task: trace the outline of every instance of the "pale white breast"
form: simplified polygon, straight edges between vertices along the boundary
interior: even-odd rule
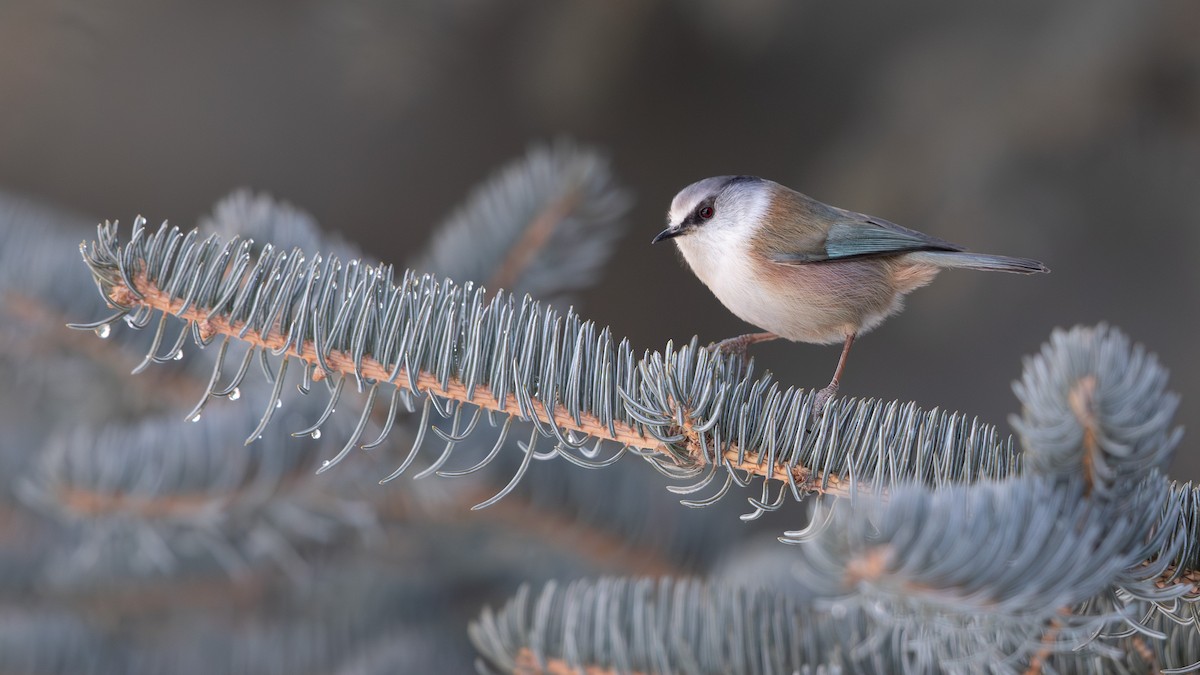
[[[724,228],[712,231],[704,229],[676,239],[678,247],[692,270],[729,309],[745,320],[760,325],[761,312],[753,311],[752,307],[757,305],[764,291],[750,266],[749,237],[745,229]]]
[[[759,223],[766,210],[769,197],[765,191],[747,194],[734,205],[722,204],[725,208],[718,219],[704,225],[692,232],[675,240],[683,256],[695,274],[729,310],[743,320],[767,330],[778,333],[781,326],[777,318],[780,313],[778,299],[769,287],[764,286],[753,266],[750,248],[755,223]]]

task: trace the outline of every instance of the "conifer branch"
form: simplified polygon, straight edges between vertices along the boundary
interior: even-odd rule
[[[789,493],[798,500],[808,494],[847,494],[855,480],[882,490],[893,481],[915,479],[937,485],[1008,475],[1017,467],[1016,456],[993,428],[947,413],[918,411],[914,406],[848,399],[836,402],[811,433],[803,425],[813,401],[811,392],[778,388],[768,375],[754,380],[747,363],[690,345],[637,359],[625,342],[615,346],[608,333],[568,312],[564,317],[527,297],[520,302],[502,292],[486,301],[484,289],[407,274],[393,286],[391,268],[317,257],[308,261],[301,251],[281,252],[267,244],[256,258],[246,240],[225,243],[164,226],[151,235],[138,222],[128,245],[118,244],[116,225],[101,225],[97,242],[83,252],[105,299],[118,312],[104,321],[77,327],[101,331],[122,317],[134,327],[148,325],[155,314],[174,314],[187,324],[167,356],[176,355],[186,332],[200,344],[236,337],[258,352],[275,389],[254,439],[270,419],[289,360],[267,370],[266,353],[297,358],[303,365],[305,389],[319,381],[355,382],[361,392],[388,386],[408,405],[415,395],[444,416],[457,415],[464,403],[505,415],[534,423],[535,435],[551,439],[556,454],[583,466],[600,467],[632,448],[670,477],[698,481],[676,490],[691,494],[715,483],[720,468],[725,480],[714,496],[684,503],[703,506],[753,477],[765,478],[760,499],[751,499],[757,514],[778,508]],[[586,445],[606,440],[622,447],[606,460]],[[167,358],[156,354],[164,326],[161,320],[147,362]],[[330,466],[345,456],[361,432],[361,426]],[[393,478],[408,466],[420,445],[414,448]],[[218,358],[208,394],[222,371]],[[522,475],[523,467],[500,495],[507,493]],[[768,481],[783,483],[773,498]],[[535,453],[532,444],[525,447],[526,463]],[[342,387],[336,386],[330,409]]]
[[[1009,419],[1021,438],[1028,469],[1037,473],[1082,477],[1089,492],[1095,490],[1103,498],[1117,498],[1130,483],[1135,483],[1153,469],[1164,470],[1183,433],[1172,421],[1180,397],[1166,389],[1168,374],[1153,355],[1110,326],[1102,324],[1098,327],[1056,331],[1038,355],[1027,359],[1022,379],[1013,386],[1024,407],[1023,414]]]
[[[483,282],[491,293],[503,289],[517,295],[528,294],[556,306],[595,279],[611,252],[631,201],[626,191],[617,186],[605,160],[595,152],[563,140],[551,144],[534,146],[522,157],[512,161],[471,192],[467,199],[437,230],[427,250],[408,265],[416,271],[457,280]]]
[[[320,360],[313,342],[305,342],[292,354],[315,368],[314,382],[333,376],[359,377],[365,381],[393,381],[406,384],[413,393],[428,394],[460,403],[468,403],[493,412],[513,413],[507,402],[486,386],[470,386],[455,378],[440,378],[432,372],[411,372],[396,364],[384,364],[369,355],[356,359],[353,354],[337,350],[326,352]],[[683,440],[670,446],[640,430],[636,424],[614,420],[607,425],[593,414],[585,413],[574,415],[562,408],[556,408],[532,396],[525,415],[532,415],[539,422],[657,454],[660,459],[685,469],[703,466],[708,460],[700,435],[690,418],[693,411],[679,404],[672,417],[685,420],[678,428]],[[246,322],[233,322],[188,305],[184,299],[174,298],[149,282],[144,275],[136,275],[131,286],[115,283],[107,294],[112,306],[148,308],[170,314],[196,325],[200,336],[206,340],[218,336],[236,337],[253,347],[280,353],[289,347],[289,339],[274,326],[266,331],[246,330]],[[744,450],[732,444],[723,451],[722,464],[732,471],[778,480],[787,475],[807,492],[847,495],[847,480],[835,474],[822,474],[802,466],[789,467],[779,463],[766,465],[758,452]]]
[[[582,197],[577,190],[571,190],[546,206],[531,219],[523,234],[500,264],[498,270],[485,287],[492,289],[514,288],[522,272],[527,269],[539,251],[545,247],[562,220],[576,208]]]

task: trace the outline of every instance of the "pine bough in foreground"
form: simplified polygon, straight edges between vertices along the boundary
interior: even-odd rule
[[[750,488],[751,518],[814,494],[818,502],[809,527],[784,535],[780,551],[793,573],[768,585],[735,587],[729,578],[702,582],[613,580],[548,586],[532,604],[526,591],[496,613],[487,611],[470,631],[488,672],[647,672],[728,673],[811,672],[1136,672],[1200,663],[1200,643],[1194,619],[1197,502],[1192,486],[1171,484],[1161,472],[1180,436],[1170,423],[1177,398],[1165,390],[1166,373],[1152,357],[1107,326],[1056,333],[1016,386],[1025,411],[1015,422],[1022,450],[991,427],[952,413],[872,400],[838,399],[812,430],[805,430],[814,394],[754,374],[751,366],[690,344],[642,354],[576,314],[474,285],[318,255],[165,227],[150,232],[138,221],[128,241],[121,242],[115,225],[104,224],[83,254],[113,315],[86,327],[104,338],[115,321],[156,328],[146,363],[175,358],[187,340],[217,347],[219,355],[194,417],[213,396],[230,396],[256,360],[272,386],[247,443],[269,433],[286,382],[328,394],[327,413],[351,387],[365,402],[354,428],[322,472],[356,449],[382,446],[401,405],[421,415],[416,442],[396,458],[391,480],[413,467],[434,416],[452,421],[434,431],[447,445],[421,474],[451,477],[479,470],[507,451],[508,436],[521,434],[519,467],[505,488],[479,506],[492,504],[513,489],[533,461],[559,458],[597,470],[633,453],[670,478],[691,507],[710,505],[732,490]],[[500,427],[490,452],[468,465],[454,465],[455,446],[486,427]],[[222,355],[235,339],[250,346],[240,364],[225,364]],[[364,435],[377,408],[387,412],[378,437]],[[299,433],[318,434],[326,412]],[[168,336],[168,314],[184,320]],[[756,577],[749,563],[740,578]]]

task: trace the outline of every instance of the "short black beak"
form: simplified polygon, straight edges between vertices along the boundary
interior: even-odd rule
[[[668,228],[659,233],[651,242],[653,244],[663,240],[672,238],[680,235],[684,233],[683,228],[674,228],[668,227]]]

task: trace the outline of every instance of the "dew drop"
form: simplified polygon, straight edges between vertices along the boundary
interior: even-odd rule
[[[320,430],[318,429],[314,430],[311,434],[312,439],[319,439],[322,435]]]
[[[111,328],[109,324],[105,324],[98,327],[94,331],[96,335],[102,339],[108,338],[111,333]]]
[[[182,360],[183,357],[182,350],[176,352],[173,358],[173,359],[177,361]]]
[[[238,400],[241,396],[240,392],[240,388],[235,387],[232,392],[228,395],[229,400]]]
[[[135,328],[135,322],[132,316],[128,315],[124,317],[124,320],[129,327]]]
[[[278,400],[277,398],[275,406],[277,408],[281,408],[282,406],[282,402],[279,398]]]
[[[325,467],[330,465],[330,460],[325,460],[322,462],[322,466]]]
[[[196,415],[192,417],[190,421],[194,423],[199,421],[201,419],[201,415],[202,414],[198,413]]]

